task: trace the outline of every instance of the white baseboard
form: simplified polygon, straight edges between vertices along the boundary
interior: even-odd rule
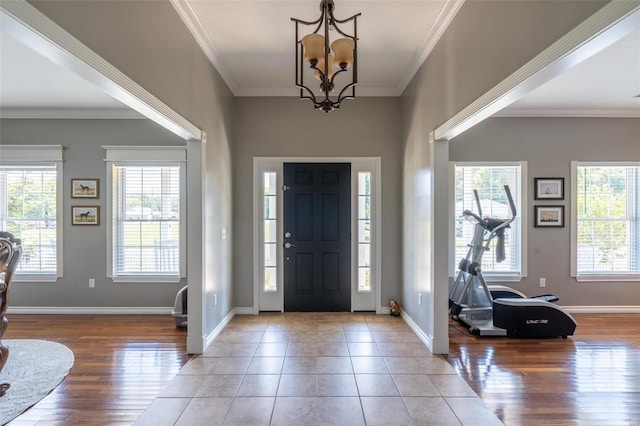
[[[433,354],[433,341],[431,337],[427,335],[409,315],[403,310],[401,310],[401,317],[407,324],[416,334]]]
[[[382,314],[389,315],[390,313],[390,307],[386,306],[381,306],[377,308],[376,313],[378,314]]]
[[[254,315],[258,313],[254,308],[255,307],[236,307],[235,306],[234,311],[236,315]]]
[[[596,314],[601,313],[640,313],[640,306],[628,305],[630,306],[563,306],[564,310],[570,313],[592,313]]]
[[[205,342],[203,354],[207,349],[228,324],[235,315],[236,314],[235,309],[231,309],[231,310],[212,332],[206,337]]]
[[[123,315],[127,314],[138,315],[171,315],[173,311],[174,307],[65,307],[43,306],[9,306],[7,310],[7,314],[73,314],[84,315],[88,314],[99,315],[107,314],[108,315]]]

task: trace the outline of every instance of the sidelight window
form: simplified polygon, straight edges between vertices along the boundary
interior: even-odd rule
[[[359,172],[358,175],[358,291],[371,291],[371,172]]]
[[[263,172],[262,178],[263,196],[263,223],[264,235],[263,244],[264,264],[264,275],[263,290],[266,292],[273,292],[277,291],[277,270],[278,266],[277,253],[277,173],[272,171],[267,172]]]

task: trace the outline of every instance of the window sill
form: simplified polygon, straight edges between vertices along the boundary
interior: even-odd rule
[[[640,274],[626,274],[614,275],[605,274],[601,275],[585,275],[573,277],[579,282],[636,282],[640,283]]]
[[[58,281],[59,277],[54,275],[35,275],[15,274],[12,278],[12,282],[38,282],[49,283]]]
[[[179,283],[182,277],[176,276],[118,276],[116,277],[110,277],[114,283],[119,283]]]
[[[495,275],[483,274],[484,277],[487,282],[495,283],[498,282],[521,282],[523,278],[523,276],[519,275],[512,275],[508,276],[502,275]]]

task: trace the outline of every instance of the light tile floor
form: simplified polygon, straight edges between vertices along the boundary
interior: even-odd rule
[[[135,425],[183,425],[187,426],[208,425],[349,425],[498,425],[502,424],[443,358],[432,354],[402,319],[384,315],[337,313],[286,313],[251,316],[236,316],[203,355],[193,357],[137,421]]]

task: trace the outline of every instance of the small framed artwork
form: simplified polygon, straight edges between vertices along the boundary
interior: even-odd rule
[[[564,227],[564,206],[534,206],[535,212],[534,213],[535,219],[535,227]]]
[[[100,206],[72,206],[72,225],[99,225],[100,221]]]
[[[534,178],[535,190],[535,200],[564,200],[564,178]]]
[[[71,198],[92,198],[96,199],[99,198],[99,179],[71,179]]]

